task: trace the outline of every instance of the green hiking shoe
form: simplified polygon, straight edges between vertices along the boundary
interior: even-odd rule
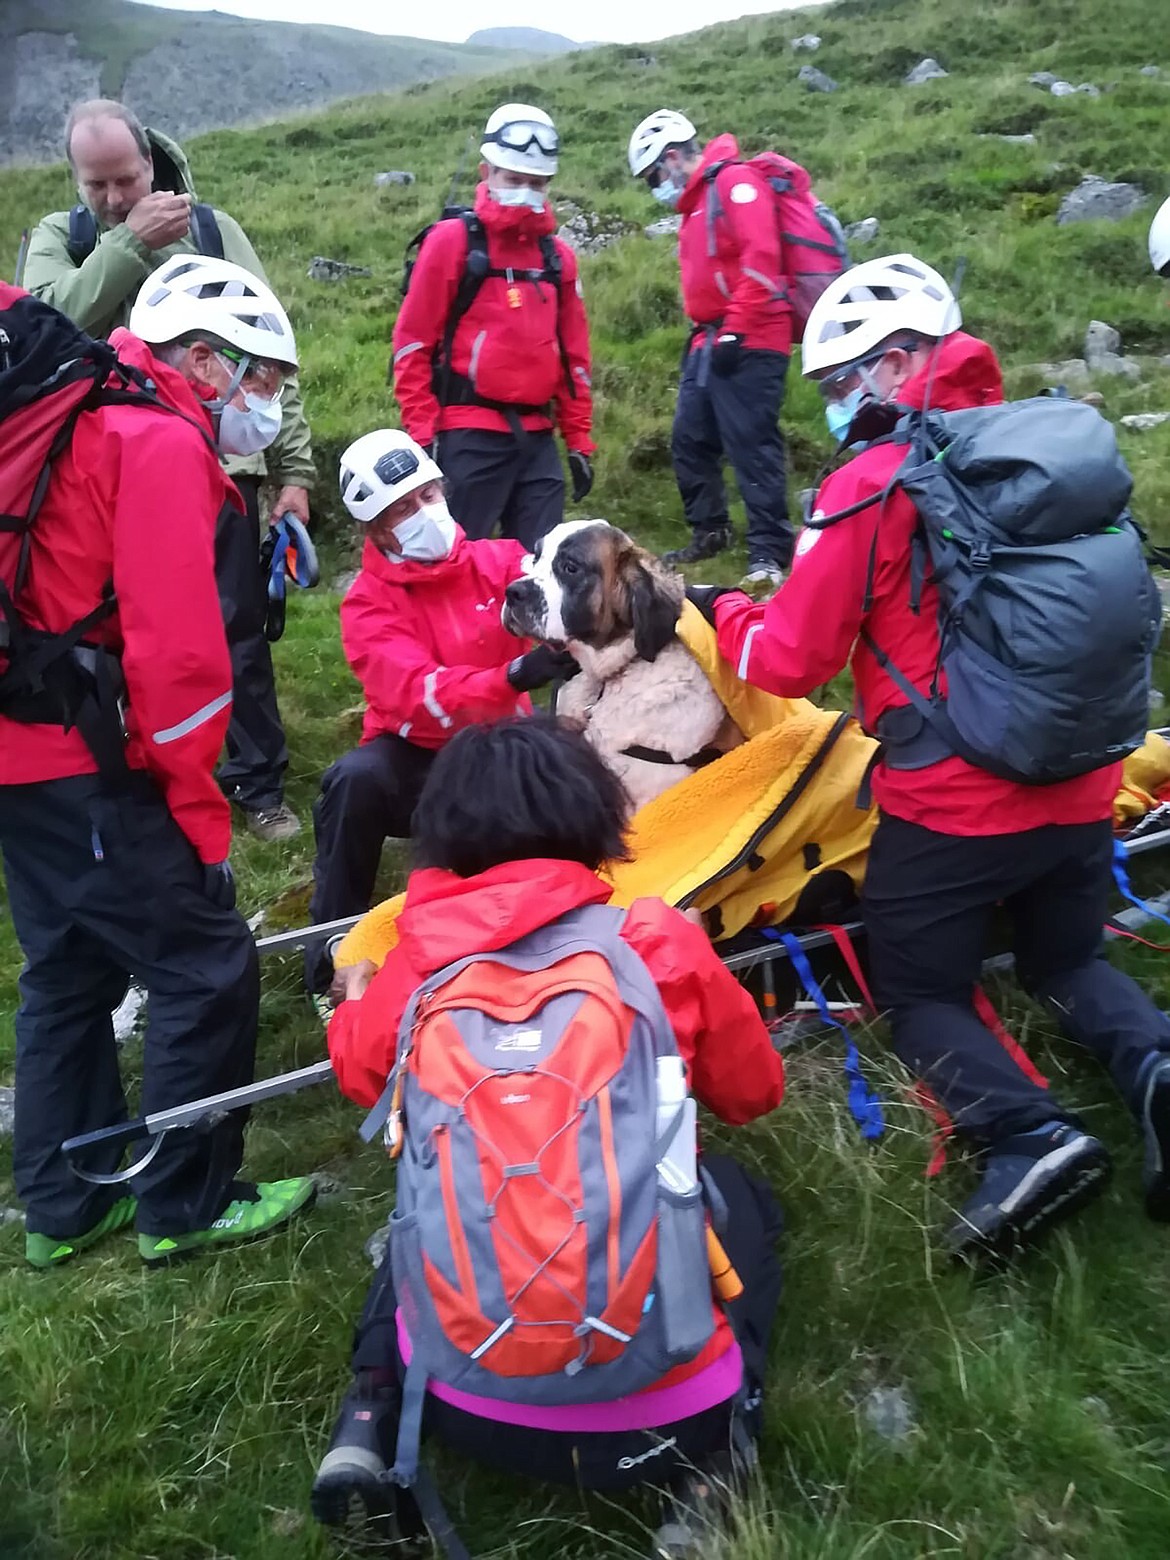
[[[70,1239],[59,1239],[39,1233],[25,1233],[25,1259],[34,1267],[43,1270],[60,1266],[107,1235],[124,1228],[133,1222],[138,1200],[132,1195],[127,1195],[114,1204],[103,1218],[86,1232]]]
[[[236,1183],[237,1196],[211,1225],[205,1229],[169,1236],[138,1235],[139,1254],[147,1265],[159,1266],[206,1251],[215,1251],[226,1245],[254,1240],[276,1231],[315,1200],[317,1188],[314,1178],[309,1176],[256,1184]]]

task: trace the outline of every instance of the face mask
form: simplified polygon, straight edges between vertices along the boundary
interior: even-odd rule
[[[660,203],[673,209],[677,206],[686,183],[686,178],[679,175],[673,175],[659,181],[652,189],[653,196]]]
[[[386,556],[397,563],[406,560],[424,563],[441,561],[449,555],[455,540],[455,524],[445,502],[421,506],[414,514],[395,528],[394,534],[402,552],[397,555],[387,551]]]
[[[867,386],[859,385],[842,399],[838,401],[827,403],[825,409],[825,418],[830,433],[839,444],[843,442],[863,402],[870,395]]]
[[[245,394],[245,408],[241,409],[229,403],[220,410],[216,444],[222,453],[243,456],[255,455],[269,447],[279,434],[282,426],[282,410],[280,401],[276,399],[269,400],[250,392]]]
[[[544,195],[528,186],[523,186],[516,188],[502,188],[493,190],[492,195],[497,203],[506,208],[528,208],[537,213],[543,212],[546,204]]]

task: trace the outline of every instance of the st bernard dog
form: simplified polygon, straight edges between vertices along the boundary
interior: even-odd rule
[[[621,531],[602,519],[562,522],[539,541],[522,577],[508,585],[501,620],[510,633],[567,648],[582,670],[560,689],[557,714],[574,722],[621,779],[637,809],[744,739],[701,669],[674,633],[684,600],[683,581]]]

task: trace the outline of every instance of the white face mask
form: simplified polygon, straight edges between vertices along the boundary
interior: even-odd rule
[[[686,176],[679,171],[661,180],[653,188],[651,192],[657,201],[673,209],[677,206],[687,182]]]
[[[441,561],[449,555],[455,541],[455,524],[444,500],[434,504],[423,505],[411,516],[393,529],[401,550],[399,554],[386,550],[385,555],[391,562],[400,563],[407,560],[424,563]]]
[[[255,455],[269,447],[279,435],[282,425],[282,408],[279,399],[267,399],[254,393],[245,393],[245,408],[241,409],[229,403],[220,410],[216,444],[222,453],[241,456]]]
[[[527,207],[538,213],[543,212],[546,204],[544,194],[528,186],[522,186],[517,188],[503,188],[493,189],[491,193],[496,202],[505,208],[516,208]]]

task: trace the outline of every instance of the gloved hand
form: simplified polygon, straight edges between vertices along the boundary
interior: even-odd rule
[[[527,693],[543,687],[556,679],[565,680],[575,675],[580,669],[579,665],[567,650],[556,650],[548,645],[541,644],[514,659],[508,667],[507,679],[512,688],[521,693]]]
[[[743,336],[737,333],[724,333],[715,338],[711,348],[711,370],[720,377],[729,377],[736,372],[742,360]]]
[[[749,599],[745,594],[732,587],[716,585],[703,585],[687,584],[685,588],[686,599],[698,608],[705,620],[712,628],[716,628],[715,603],[720,597],[727,595],[743,595],[745,600]]]
[[[203,865],[203,892],[210,902],[217,908],[224,910],[234,909],[236,902],[236,888],[233,873],[229,861],[225,859],[221,862]]]
[[[572,502],[581,503],[592,489],[594,481],[591,459],[581,451],[569,451],[568,456],[568,463],[572,481]]]

